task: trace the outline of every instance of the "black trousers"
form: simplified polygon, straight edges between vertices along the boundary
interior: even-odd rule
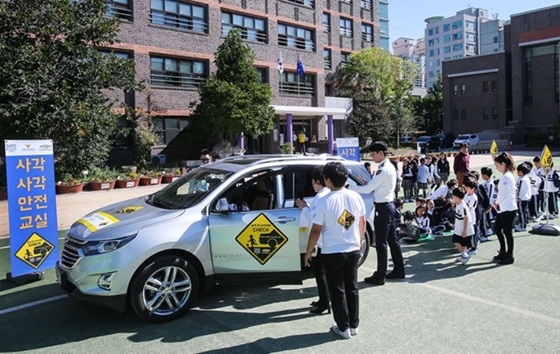
[[[532,195],[529,204],[529,213],[530,217],[535,217],[535,218],[539,216],[538,196],[539,195]]]
[[[404,273],[404,266],[402,253],[400,244],[396,236],[394,220],[395,210],[394,203],[389,202],[387,203],[375,203],[375,216],[374,220],[376,249],[377,257],[377,276],[382,279],[384,279],[387,271],[387,264],[388,260],[387,253],[387,243],[389,245],[394,266],[394,271]]]
[[[359,324],[359,296],[357,278],[358,266],[360,255],[360,250],[351,252],[345,253],[322,254],[322,257],[328,285],[334,319],[339,329],[343,332],[350,327],[357,328]]]
[[[319,307],[328,306],[330,302],[330,298],[328,288],[327,278],[325,273],[323,257],[321,253],[321,248],[318,247],[317,251],[317,255],[313,258],[312,263],[313,270],[316,281],[318,291],[319,301]]]
[[[505,211],[497,214],[494,226],[494,231],[497,236],[499,241],[500,247],[499,253],[502,255],[506,255],[510,258],[513,254],[514,243],[513,236],[513,224],[516,214],[516,210],[512,211]]]

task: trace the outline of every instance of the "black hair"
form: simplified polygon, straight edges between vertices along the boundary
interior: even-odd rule
[[[210,151],[207,149],[203,149],[200,151],[200,155],[210,155]]]
[[[386,143],[379,141],[372,143],[369,148],[369,151],[372,152],[377,152],[375,153],[383,152],[386,157],[388,148]]]
[[[460,146],[460,148],[467,147],[468,149],[468,144],[466,143],[462,143]]]
[[[417,206],[414,213],[416,214],[414,215],[418,215],[418,210],[423,209],[424,211],[426,210],[425,206],[421,205],[419,206]]]
[[[533,163],[530,162],[530,161],[526,161],[522,164],[524,164],[528,166],[530,170],[533,168]]]
[[[219,154],[216,152],[212,152],[210,155],[212,156],[212,160],[215,161],[219,160],[220,158]]]
[[[418,197],[416,200],[416,202],[418,202],[425,203],[426,201],[426,199],[422,197]]]
[[[491,168],[487,167],[482,167],[481,170],[481,174],[483,175],[487,175],[485,176],[491,177],[493,173],[493,170]]]
[[[335,188],[340,188],[344,186],[347,180],[348,176],[348,171],[342,163],[337,161],[338,162],[330,162],[325,165],[323,169],[323,173],[325,180],[329,179]]]
[[[317,181],[320,185],[324,186],[326,185],[325,182],[323,171],[323,167],[321,166],[315,166],[311,173],[311,180],[313,181]]]
[[[421,159],[420,157],[420,161],[419,159],[420,163],[423,163],[421,164],[425,163],[425,159],[423,156]]]
[[[493,182],[495,186],[496,184],[496,187],[499,183],[499,179],[495,179]]]
[[[509,153],[505,152],[503,152],[494,158],[495,163],[503,163],[506,165],[506,169],[510,171],[511,172],[515,171],[516,167],[513,158]]]
[[[530,171],[529,167],[524,163],[521,164],[517,166],[517,171],[522,173],[524,175],[528,174]]]
[[[448,181],[446,185],[447,185],[447,187],[451,189],[452,188],[457,186],[458,185],[458,181],[456,179],[452,179]]]
[[[477,186],[477,184],[474,178],[470,177],[467,177],[464,179],[463,186],[475,189]]]
[[[466,193],[464,189],[465,188],[460,187],[453,190],[452,195],[462,200],[464,197]]]
[[[394,202],[395,208],[398,208],[404,204],[404,203],[403,199],[399,198],[397,198]]]
[[[539,156],[535,156],[533,159],[533,162],[539,162],[539,164],[541,160]]]
[[[472,177],[476,180],[479,180],[480,176],[481,175],[477,172],[479,171],[473,171],[475,170],[471,171],[470,170],[469,175],[474,176]]]
[[[403,220],[406,221],[412,221],[416,218],[415,217],[412,211],[408,210],[403,212]]]

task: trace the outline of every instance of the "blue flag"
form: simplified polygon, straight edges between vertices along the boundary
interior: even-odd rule
[[[297,71],[297,75],[302,75],[302,77],[305,73],[305,71],[303,63],[301,58],[299,54],[298,53],[297,60],[297,68],[296,73]]]

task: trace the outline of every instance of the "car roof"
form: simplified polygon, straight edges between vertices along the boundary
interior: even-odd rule
[[[301,155],[297,154],[293,155],[275,154],[264,154],[262,155],[252,155],[232,156],[221,159],[209,165],[203,165],[203,167],[212,168],[235,172],[241,171],[250,167],[270,164],[271,166],[286,165],[300,165],[310,163],[318,163],[323,164],[327,162],[337,161],[342,162],[348,167],[354,166],[363,167],[362,163],[350,160],[347,160],[339,156],[331,156],[326,154],[316,155]]]

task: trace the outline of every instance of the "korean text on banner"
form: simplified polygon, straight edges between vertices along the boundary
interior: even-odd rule
[[[54,267],[59,257],[54,170],[53,145],[52,140],[5,140],[7,183],[9,199],[8,203],[10,236],[11,272],[13,277],[40,271]]]
[[[361,160],[360,153],[359,143],[359,139],[357,138],[336,138],[337,151],[337,155],[342,157],[347,160],[353,160],[359,162]]]
[[[545,145],[542,152],[541,157],[541,165],[546,169],[544,170],[550,171],[551,166],[552,168],[552,163],[553,161],[551,152],[547,145]]]

